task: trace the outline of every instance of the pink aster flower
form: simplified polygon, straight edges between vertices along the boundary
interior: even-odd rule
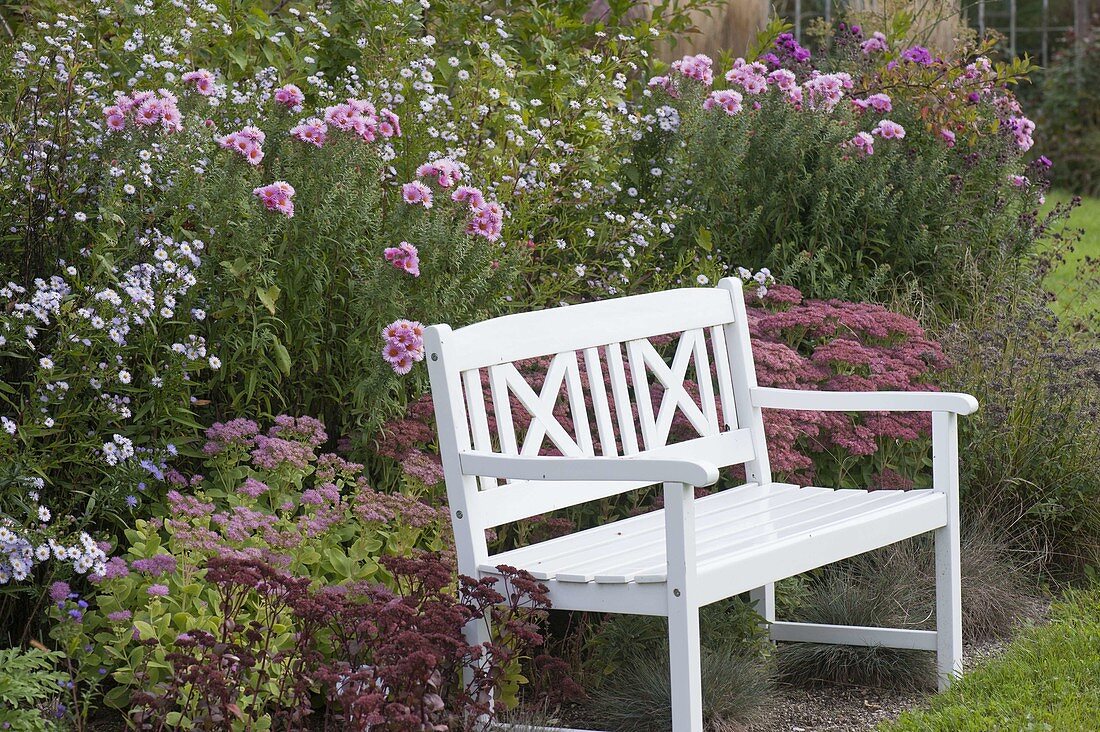
[[[378,131],[384,138],[401,137],[401,132],[400,121],[398,115],[387,109],[383,108],[379,113]]]
[[[861,43],[861,50],[864,55],[868,55],[874,52],[886,51],[888,47],[886,36],[882,33],[877,31],[870,38]]]
[[[414,363],[424,359],[424,350],[423,337],[424,329],[422,323],[402,319],[395,321],[384,328],[382,334],[385,341],[382,351],[382,356],[391,366],[394,371],[400,375],[408,374]]]
[[[432,192],[426,185],[419,181],[414,181],[402,185],[402,193],[404,201],[411,205],[422,204],[426,209],[430,209],[432,205]]]
[[[781,68],[770,73],[767,78],[774,86],[783,91],[788,91],[795,87],[795,82],[796,78],[794,73],[786,69]]]
[[[321,148],[325,142],[327,135],[327,125],[319,119],[315,118],[311,118],[305,122],[294,127],[290,131],[291,136],[299,140]]]
[[[304,101],[304,95],[300,88],[293,84],[287,84],[275,90],[275,101],[293,112],[297,112],[301,111]]]
[[[721,107],[730,116],[734,115],[741,111],[742,107],[743,96],[737,91],[730,89],[713,91],[703,102],[703,109],[710,110],[716,107]]]
[[[458,164],[450,158],[442,158],[435,161],[425,163],[418,167],[416,173],[417,177],[435,177],[440,187],[449,188],[462,179],[462,171]]]
[[[889,120],[881,120],[872,131],[872,134],[882,137],[884,139],[901,139],[905,137],[905,130],[901,125]]]
[[[696,55],[685,55],[682,59],[671,64],[672,70],[680,73],[684,76],[700,82],[707,86],[713,83],[712,59],[703,53]]]
[[[213,96],[216,92],[216,86],[214,74],[208,70],[204,69],[197,70],[184,73],[181,78],[184,83],[193,84],[197,93],[204,96]]]
[[[870,108],[879,113],[887,113],[892,111],[892,102],[889,96],[881,93],[877,93],[869,96],[865,99],[853,99],[852,102],[855,107],[862,110]]]
[[[939,134],[941,138],[945,141],[947,147],[954,147],[956,143],[956,136],[954,132],[950,130],[946,129],[942,129]]]
[[[265,140],[265,133],[253,126],[246,126],[240,130],[216,139],[218,144],[224,149],[233,151],[245,158],[251,165],[258,166],[263,159],[264,154],[261,146]]]
[[[468,202],[472,209],[478,209],[484,206],[486,202],[482,192],[477,188],[469,186],[458,186],[452,194],[452,200],[459,203]]]
[[[400,269],[416,277],[420,276],[418,251],[415,246],[403,240],[398,247],[389,247],[384,250],[385,259],[392,264],[395,268]]]
[[[288,183],[284,181],[277,181],[266,186],[258,187],[253,190],[253,195],[258,196],[268,210],[276,211],[290,218],[295,214],[292,199],[295,193],[294,188]]]
[[[856,149],[862,157],[871,156],[874,151],[873,147],[874,143],[874,137],[869,133],[861,131],[848,141],[846,145]]]

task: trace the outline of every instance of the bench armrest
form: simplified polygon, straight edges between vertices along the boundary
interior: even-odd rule
[[[712,463],[681,458],[599,457],[518,456],[476,451],[466,451],[459,454],[462,474],[519,480],[602,481],[678,482],[694,486],[713,485],[719,478],[718,468]]]
[[[978,408],[978,402],[973,396],[963,393],[891,391],[845,392],[801,390],[755,387],[750,390],[752,406],[761,408],[815,411],[862,411],[949,412],[961,415],[973,414]]]

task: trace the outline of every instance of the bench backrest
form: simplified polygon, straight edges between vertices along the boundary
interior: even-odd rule
[[[495,478],[462,475],[458,453],[471,450],[531,456],[549,451],[566,456],[610,456],[649,455],[695,457],[723,466],[745,463],[749,482],[771,481],[760,410],[751,407],[748,389],[757,386],[740,280],[727,277],[715,288],[680,289],[500,317],[452,331],[446,324],[428,327],[425,340],[449,502],[457,538],[468,533],[476,554],[484,554],[484,529],[644,486],[619,482],[577,484],[518,481],[502,484]],[[540,357],[550,357],[541,386],[534,387],[515,364]],[[697,436],[669,445],[670,432],[678,412]],[[649,339],[671,335],[676,343],[671,363],[665,361]],[[697,384],[697,395],[683,388],[688,376]]]

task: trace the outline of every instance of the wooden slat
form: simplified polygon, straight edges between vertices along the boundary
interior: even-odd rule
[[[922,412],[943,411],[965,415],[975,412],[979,406],[976,399],[969,394],[938,392],[871,391],[867,392],[838,392],[782,389],[763,387],[755,387],[750,390],[753,405],[761,408],[788,409],[814,411],[885,411]]]
[[[771,639],[777,641],[826,643],[862,646],[877,646],[893,648],[919,650],[936,650],[937,642],[937,632],[929,630],[903,629],[857,626],[787,622],[780,621],[772,623],[769,627]]]
[[[451,334],[448,356],[460,371],[551,354],[722,324],[734,319],[730,299],[722,291],[712,288],[685,288],[500,317],[456,330]]]
[[[607,396],[602,364],[598,348],[593,347],[584,349],[585,371],[588,381],[601,450],[600,454],[607,456],[618,456],[615,432]]]
[[[700,408],[692,399],[684,386],[684,381],[694,353],[696,338],[702,335],[700,330],[683,332],[670,367],[648,341],[643,341],[642,351],[646,363],[663,387],[662,399],[655,426],[657,445],[667,444],[673,419],[677,410],[681,411],[700,435],[712,434],[718,432],[716,428],[712,431],[704,414]]]
[[[474,448],[478,450],[493,451],[487,416],[486,406],[479,371],[473,370],[461,374],[466,398]],[[490,477],[480,477],[479,482],[482,489],[487,489],[499,486],[497,479]]]
[[[584,392],[580,375],[580,371],[576,352],[572,351],[560,354],[556,358],[563,358],[566,364],[565,383],[573,422],[576,441],[584,455],[593,456],[595,455]]]
[[[601,482],[516,481],[511,483],[484,491],[472,499],[476,501],[479,519],[487,528],[589,501],[597,500],[651,485],[654,481],[642,482],[615,481]],[[752,460],[751,437],[745,429],[675,444],[656,450],[636,454],[640,457],[666,458],[686,457],[711,463],[723,467]]]
[[[499,441],[502,453],[512,455],[518,454],[518,447],[512,412],[510,396],[506,378],[500,366],[493,366],[488,368],[488,374],[492,398],[497,422]]]
[[[642,435],[642,444],[645,450],[655,449],[661,445],[657,438],[656,429],[656,424],[645,356],[645,347],[652,348],[651,344],[644,339],[630,341],[626,343],[628,361],[631,373],[631,377],[638,415],[638,420]]]
[[[699,393],[701,407],[709,428],[708,434],[718,433],[721,429],[719,422],[706,340],[705,331],[701,330],[696,332],[694,354],[695,377]]]
[[[628,582],[634,578],[636,568],[650,561],[664,561],[666,543],[663,518],[658,518],[648,533],[633,537],[622,545],[574,557],[571,563],[561,563],[569,568],[558,572],[558,579],[565,581],[594,581],[602,583]],[[760,521],[760,517],[806,501],[809,493],[831,493],[826,489],[807,489],[769,484],[770,490],[745,502],[722,507],[705,513],[697,512],[696,535],[701,539],[708,536],[721,535],[749,529]]]
[[[698,551],[734,537],[753,534],[761,524],[776,520],[772,517],[817,510],[837,500],[834,490],[819,488],[801,488],[796,490],[779,492],[774,496],[764,496],[734,512],[727,512],[702,523],[697,534]],[[590,558],[569,570],[576,574],[587,574],[601,582],[616,582],[631,581],[636,575],[654,574],[658,568],[663,577],[665,560],[664,536],[662,531],[654,536],[650,536],[623,551],[608,552]]]
[[[609,375],[619,428],[619,433],[623,448],[623,455],[631,455],[639,452],[639,446],[634,419],[634,408],[630,399],[630,392],[623,361],[621,344],[614,343],[606,346],[605,353],[607,358]]]
[[[706,604],[849,557],[875,549],[942,526],[946,519],[945,501],[926,495],[920,500],[892,505],[867,514],[859,520],[840,525],[833,525],[780,542],[760,545],[741,555],[723,558],[700,566],[700,579],[703,590],[701,602]],[[646,586],[634,583],[624,586]]]
[[[712,347],[714,352],[715,369],[717,376],[719,395],[721,402],[723,424],[726,429],[737,429],[738,425],[734,397],[734,393],[724,332],[722,327],[716,326],[710,329]]]
[[[490,558],[490,562],[501,562],[513,566],[529,568],[566,567],[578,562],[585,554],[618,551],[624,543],[634,546],[641,539],[648,539],[650,534],[659,534],[663,541],[663,515],[659,510],[596,527],[585,531],[583,540],[574,538],[575,534],[512,550]],[[796,486],[781,484],[762,486],[747,484],[742,486],[725,490],[699,500],[697,520],[705,523],[712,517],[722,521],[730,509],[737,510],[770,495],[784,495],[798,490]]]

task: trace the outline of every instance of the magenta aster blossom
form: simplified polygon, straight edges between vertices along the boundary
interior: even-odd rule
[[[389,247],[384,250],[384,255],[387,261],[395,267],[404,271],[416,277],[420,276],[418,251],[416,247],[408,242],[403,241],[396,247]]]
[[[864,157],[872,155],[874,151],[874,137],[869,133],[861,131],[845,144],[857,150],[860,155]]]
[[[192,84],[199,95],[208,96],[213,96],[216,92],[215,75],[207,69],[198,69],[198,70],[187,72],[182,75],[181,80],[186,84]]]
[[[432,192],[426,185],[419,181],[413,181],[402,185],[402,193],[404,201],[411,205],[422,204],[426,209],[430,209],[432,205]]]
[[[384,328],[382,334],[385,341],[382,352],[383,357],[400,376],[406,374],[411,370],[414,363],[424,359],[424,347],[423,338],[424,328],[421,323],[402,319],[395,321]]]
[[[742,107],[743,96],[735,90],[727,89],[712,92],[703,102],[703,109],[710,110],[716,107],[722,108],[729,116],[734,115],[741,111]]]
[[[451,196],[452,200],[456,202],[467,202],[473,211],[486,205],[484,196],[480,189],[469,186],[458,186]]]
[[[294,206],[291,198],[296,194],[294,188],[288,183],[284,181],[277,181],[266,186],[258,187],[253,190],[253,195],[259,198],[267,209],[271,211],[276,211],[290,218],[294,216]]]
[[[303,93],[300,88],[293,84],[287,84],[275,90],[275,101],[293,112],[297,112],[301,111],[305,98]]]
[[[450,158],[442,158],[435,161],[422,164],[416,170],[417,177],[425,178],[426,177],[435,178],[440,186],[446,188],[451,187],[461,180],[463,176],[460,166]]]
[[[221,148],[235,152],[245,158],[248,163],[254,166],[258,166],[265,156],[261,146],[265,140],[265,133],[253,126],[246,126],[240,130],[216,139]]]
[[[868,55],[875,52],[880,52],[888,50],[888,46],[886,36],[882,33],[877,31],[872,34],[872,37],[866,40],[861,43],[861,50],[864,55]]]
[[[881,120],[872,131],[872,134],[876,135],[885,139],[901,139],[905,137],[905,130],[901,125],[889,120]]]
[[[323,146],[326,140],[328,129],[324,122],[316,118],[311,118],[305,122],[294,127],[290,131],[291,136],[298,140],[311,144],[319,148]]]
[[[954,132],[950,130],[946,129],[942,129],[939,134],[941,138],[945,141],[947,147],[954,147],[956,143],[956,136]]]
[[[696,80],[709,87],[713,82],[713,60],[705,54],[698,54],[694,55],[686,55],[681,59],[671,64],[672,70],[680,73],[685,77]]]

